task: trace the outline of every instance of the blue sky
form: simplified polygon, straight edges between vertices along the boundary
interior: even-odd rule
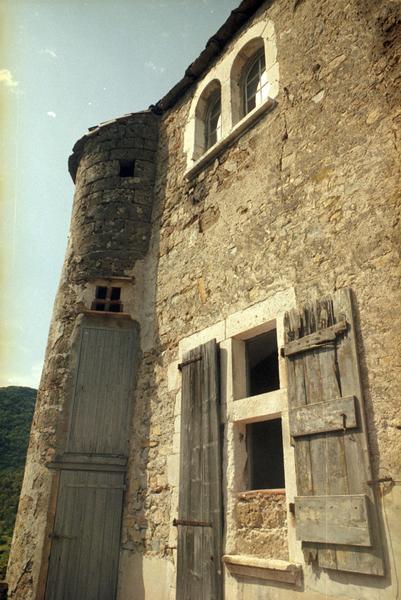
[[[145,109],[158,100],[181,78],[185,69],[203,48],[207,40],[219,27],[240,0],[0,0],[0,128],[0,253],[0,385],[38,385],[54,299],[65,251],[74,188],[67,169],[67,159],[75,142],[89,127],[119,115]]]

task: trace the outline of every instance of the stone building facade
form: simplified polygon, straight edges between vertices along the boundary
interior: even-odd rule
[[[90,129],[76,144],[68,165],[76,187],[68,248],[55,305],[32,431],[8,573],[9,597],[15,600],[178,600],[217,599],[395,600],[400,595],[401,521],[400,316],[400,90],[401,6],[399,1],[321,0],[243,0],[170,93],[147,111],[127,115]]]

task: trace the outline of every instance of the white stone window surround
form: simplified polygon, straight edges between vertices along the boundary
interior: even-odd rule
[[[187,164],[186,177],[190,179],[247,130],[268,111],[276,105],[275,99],[279,91],[279,69],[277,58],[276,37],[273,23],[269,20],[262,20],[249,28],[235,41],[230,51],[219,60],[198,83],[190,108],[184,134],[184,151],[187,157]],[[251,58],[262,46],[264,48],[266,67],[266,73],[270,86],[269,97],[261,104],[244,116],[243,97],[243,82],[242,71]],[[221,87],[221,139],[212,147],[205,152],[200,144],[202,125],[199,118],[199,106],[213,82]]]
[[[101,277],[95,278],[82,286],[76,287],[77,297],[76,303],[78,312],[82,312],[98,316],[102,316],[123,317],[129,315],[133,316],[134,309],[133,304],[133,290],[134,278],[126,276],[114,277]],[[116,287],[120,288],[120,301],[123,307],[123,312],[112,312],[96,311],[91,308],[93,304],[96,296],[96,287],[105,287],[109,289],[112,287]]]
[[[246,423],[280,417],[282,418],[287,507],[294,499],[296,491],[294,454],[289,435],[286,382],[284,361],[280,357],[280,389],[248,398],[241,397],[244,384],[243,372],[237,371],[244,362],[244,341],[274,327],[277,329],[278,347],[282,346],[284,342],[283,317],[285,312],[296,306],[294,288],[289,288],[229,316],[225,319],[216,323],[181,340],[177,360],[170,364],[168,370],[168,390],[176,393],[174,436],[172,453],[167,459],[168,479],[171,491],[171,521],[178,513],[179,472],[181,413],[181,375],[178,369],[178,365],[188,351],[214,338],[220,345],[222,423],[225,427],[225,439],[223,453],[223,493],[226,528],[224,543],[224,554],[230,557],[226,562],[242,560],[240,555],[236,555],[235,537],[236,529],[235,509],[238,492],[246,490],[245,469],[247,459],[244,438]],[[295,538],[295,524],[288,510],[288,537],[289,561],[276,568],[272,559],[263,564],[254,557],[243,557],[244,561],[249,563],[249,577],[259,577],[261,568],[265,568],[265,578],[275,580],[274,570],[291,569],[304,563],[301,545]],[[175,565],[177,533],[176,528],[171,526],[169,544],[173,551]],[[297,585],[298,577],[293,580]]]

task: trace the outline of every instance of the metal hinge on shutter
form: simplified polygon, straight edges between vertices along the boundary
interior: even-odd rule
[[[210,522],[195,520],[178,519],[174,519],[173,522],[173,526],[177,527],[180,526],[187,526],[206,527],[212,527],[212,523]]]
[[[196,356],[196,357],[189,359],[178,364],[178,368],[181,372],[183,368],[183,367],[199,361],[202,360],[202,356]]]

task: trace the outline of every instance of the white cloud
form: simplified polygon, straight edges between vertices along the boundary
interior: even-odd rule
[[[51,58],[56,59],[58,58],[58,56],[54,50],[49,48],[45,48],[41,50],[42,55],[43,54],[46,54],[50,56]]]
[[[56,118],[56,113],[53,111],[48,111],[47,113],[47,117],[48,116],[51,118]]]
[[[156,65],[151,61],[146,61],[145,64],[146,67],[156,72],[160,73],[164,73],[165,71],[165,67],[161,66],[159,67]]]
[[[13,88],[17,87],[19,84],[19,82],[14,80],[13,77],[12,73],[7,69],[0,69],[0,83],[3,83],[6,87]]]

